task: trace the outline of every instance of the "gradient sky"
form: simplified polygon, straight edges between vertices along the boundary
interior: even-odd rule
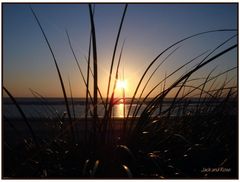
[[[123,41],[126,40],[123,52],[122,61],[120,70],[124,69],[124,76],[127,81],[128,86],[126,92],[127,96],[132,96],[135,87],[144,71],[152,60],[163,50],[175,42],[183,38],[199,32],[218,29],[237,29],[237,4],[130,4],[128,8],[119,42],[119,48],[117,54],[117,61],[119,55],[119,51]],[[27,97],[32,96],[28,88],[30,88],[39,92],[46,97],[62,97],[61,87],[52,57],[38,26],[31,12],[28,4],[3,4],[3,84],[15,97]],[[85,75],[86,73],[86,64],[85,57],[88,53],[88,49],[90,29],[88,6],[87,4],[33,4],[32,6],[38,16],[45,31],[55,54],[68,91],[68,77],[71,81],[72,88],[74,97],[84,97],[85,93],[84,85],[69,47],[65,30],[67,29],[71,37],[73,46]],[[107,83],[114,44],[116,37],[124,6],[123,4],[97,4],[95,7],[95,15],[96,33],[98,57],[98,68],[99,86],[104,96],[106,96]],[[181,65],[205,51],[211,50],[237,32],[223,32],[204,35],[186,42],[182,43],[180,48],[170,57],[168,61],[161,66],[159,70],[153,78],[148,89],[152,87],[167,74],[176,69]],[[237,65],[237,49],[228,53],[196,74],[196,76],[206,76],[210,70],[217,66],[216,72],[218,73]],[[198,62],[194,62],[177,75],[172,77],[172,81],[194,66]],[[224,48],[235,43],[238,40],[234,39]],[[236,70],[231,76],[237,75]],[[151,70],[157,66],[158,61]]]

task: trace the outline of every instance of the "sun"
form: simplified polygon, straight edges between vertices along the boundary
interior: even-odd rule
[[[117,83],[116,88],[119,89],[126,89],[127,85],[127,84],[126,80],[117,80]]]

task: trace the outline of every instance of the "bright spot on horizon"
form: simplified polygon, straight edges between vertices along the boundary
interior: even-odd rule
[[[126,80],[117,80],[117,83],[116,88],[119,89],[126,89],[127,85],[127,84]]]

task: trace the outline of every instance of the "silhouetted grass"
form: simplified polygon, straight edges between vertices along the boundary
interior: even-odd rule
[[[117,64],[112,90],[110,90],[117,48],[128,5],[125,5],[113,51],[109,73],[106,102],[102,97],[98,84],[98,70],[99,66],[97,54],[97,32],[95,28],[94,15],[91,4],[88,5],[91,28],[87,61],[87,73],[85,77],[75,54],[68,32],[66,32],[70,49],[77,65],[86,90],[85,114],[83,118],[77,118],[75,113],[76,109],[72,96],[70,80],[69,85],[72,107],[70,106],[60,70],[56,59],[44,30],[35,12],[31,10],[52,55],[58,75],[66,107],[68,117],[55,113],[54,109],[48,106],[47,99],[37,92],[32,90],[33,95],[56,117],[51,119],[52,123],[62,123],[56,125],[49,122],[48,131],[41,136],[36,136],[37,131],[33,130],[29,122],[31,118],[27,118],[23,110],[17,101],[5,87],[2,88],[10,98],[20,113],[31,134],[26,140],[22,134],[16,126],[16,122],[12,122],[4,115],[3,119],[11,128],[18,138],[20,144],[12,146],[5,140],[4,149],[3,178],[127,178],[152,178],[156,179],[177,178],[237,178],[237,115],[238,87],[231,84],[234,78],[228,78],[227,74],[232,71],[236,71],[237,66],[216,74],[216,67],[206,74],[197,79],[192,75],[227,53],[237,48],[238,44],[226,45],[238,35],[230,37],[217,46],[212,50],[205,51],[183,64],[159,81],[155,86],[148,88],[149,83],[161,66],[165,62],[183,45],[179,44],[202,35],[223,32],[235,32],[235,29],[212,30],[194,34],[174,43],[159,54],[152,60],[143,73],[138,83],[130,102],[127,114],[125,118],[125,102],[124,103],[124,114],[122,119],[113,117],[113,107],[120,101],[114,97],[125,41],[123,42]],[[167,84],[170,78],[197,60],[195,66],[189,69],[171,84]],[[231,169],[229,172],[215,173],[202,172],[203,168]],[[98,93],[104,108],[104,114],[103,118],[98,117]],[[168,100],[169,93],[175,91],[173,97],[166,108],[162,105]],[[91,75],[93,79],[93,92],[89,88]],[[154,98],[149,98],[152,93],[161,86]],[[226,74],[226,79],[217,84],[217,80]],[[160,62],[157,62],[166,52],[167,56]],[[5,127],[4,140],[9,137]],[[223,45],[227,47],[216,53]],[[144,104],[146,104],[143,111],[139,113]],[[123,89],[123,100],[125,101],[125,94]],[[157,66],[150,72],[156,62]],[[134,112],[132,105],[136,102]],[[93,61],[93,72],[90,65]],[[70,107],[74,116],[72,119]],[[139,98],[135,99],[140,91]],[[31,122],[36,125],[40,122]],[[149,72],[149,77],[144,80]],[[146,90],[146,96],[142,98]],[[43,117],[42,122],[47,120]],[[120,126],[116,124],[122,122]],[[33,141],[37,145],[32,145]]]
[[[69,106],[66,93],[64,84],[62,78],[60,70],[58,66],[57,61],[54,54],[50,44],[46,35],[37,16],[31,7],[30,7],[33,14],[35,18],[37,23],[38,23],[39,27],[40,28],[42,33],[44,37],[48,47],[50,51],[54,61],[58,75],[60,82],[63,94],[65,101],[67,112],[69,119],[69,121],[71,125],[71,133],[74,141],[75,136],[74,135],[74,131],[72,121],[72,119]]]

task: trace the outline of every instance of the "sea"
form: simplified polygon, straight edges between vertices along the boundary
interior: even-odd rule
[[[16,106],[10,98],[2,98],[2,125],[4,129],[4,137],[8,143],[16,144],[22,141],[18,139],[31,137],[30,126],[36,135],[43,139],[55,138],[64,127],[63,126],[68,124],[66,109],[64,99],[60,98],[47,98],[43,99],[35,98],[14,98],[27,118],[28,123],[26,123]],[[80,121],[84,121],[85,115],[85,99],[80,98],[76,98],[72,100],[74,101],[69,100],[69,104],[72,118],[75,118],[74,129],[77,135],[78,140],[82,140],[83,135],[82,134],[85,128],[85,122],[77,122]],[[130,99],[127,99],[125,103],[118,103],[114,105],[112,112],[112,117],[111,124],[117,132],[121,128],[124,120],[120,119],[126,117],[129,110],[130,104]],[[184,110],[185,114],[189,112],[191,115],[191,110],[194,110],[199,103],[198,99],[193,99],[190,104],[185,109],[183,104],[180,112]],[[166,99],[162,104],[162,111],[166,110],[172,104],[172,99]],[[99,118],[104,116],[104,105],[99,102],[98,105],[98,116]],[[150,99],[143,103],[142,107],[139,111],[137,117],[139,117],[142,112],[151,101]],[[132,117],[134,111],[137,106],[137,101],[133,102],[131,111],[129,117]],[[178,109],[172,111],[170,116],[181,115]],[[92,117],[91,113],[88,114],[89,120],[88,127],[92,127],[92,123],[90,119]],[[152,116],[159,114],[159,108],[156,108],[155,112]],[[114,137],[118,137],[118,133],[116,132]],[[232,111],[236,115],[237,111]],[[217,103],[211,102],[212,105]],[[93,110],[92,105],[90,110]],[[61,117],[61,119],[55,119]]]
[[[16,98],[16,100],[26,116],[26,117],[31,118],[53,118],[57,116],[57,115],[61,117],[66,114],[66,107],[65,102],[63,98],[47,98],[43,99],[33,98]],[[85,107],[86,109],[85,102],[86,98],[75,98],[72,100],[68,100],[69,105],[71,114],[73,116],[76,118],[81,118],[85,117]],[[2,109],[3,107],[3,113],[5,117],[10,118],[17,118],[21,117],[19,112],[16,106],[11,100],[10,98],[3,98]],[[129,101],[126,104],[120,103],[115,104],[112,111],[112,116],[121,118],[127,115],[130,105]],[[105,110],[104,105],[99,102],[97,108],[98,106],[98,114],[99,118],[104,116],[104,112]],[[137,104],[133,103],[131,111],[129,116],[131,117],[135,109]],[[140,110],[139,113],[141,113],[146,106],[147,103],[145,103]],[[93,109],[91,105],[89,106],[91,111]],[[90,117],[91,113],[89,112],[88,116]],[[124,113],[125,110],[125,115]]]
[[[16,98],[16,100],[26,116],[26,117],[31,118],[53,118],[57,116],[61,117],[66,116],[66,106],[63,98],[24,98]],[[85,98],[74,98],[73,100],[69,99],[68,101],[70,108],[71,116],[77,118],[85,118]],[[9,118],[17,118],[21,117],[19,111],[15,105],[10,98],[2,98],[2,109],[4,117]],[[125,104],[121,103],[115,104],[112,111],[112,117],[116,117],[120,118],[126,116],[129,110],[130,106],[130,99],[126,99]],[[104,106],[99,100],[98,109],[98,116],[103,118],[104,114]],[[191,99],[191,103],[188,107],[189,110],[193,109],[199,103],[197,99]],[[139,111],[137,116],[141,116],[140,115],[147,105],[152,100],[150,99],[143,103],[141,108]],[[172,99],[168,99],[163,102],[162,111],[170,106]],[[137,102],[133,102],[129,116],[132,117],[134,111],[137,106]],[[157,115],[159,112],[157,108],[154,115]],[[92,115],[89,111],[89,117]],[[92,110],[92,106],[90,106],[90,110]],[[173,112],[172,115],[177,114]]]

